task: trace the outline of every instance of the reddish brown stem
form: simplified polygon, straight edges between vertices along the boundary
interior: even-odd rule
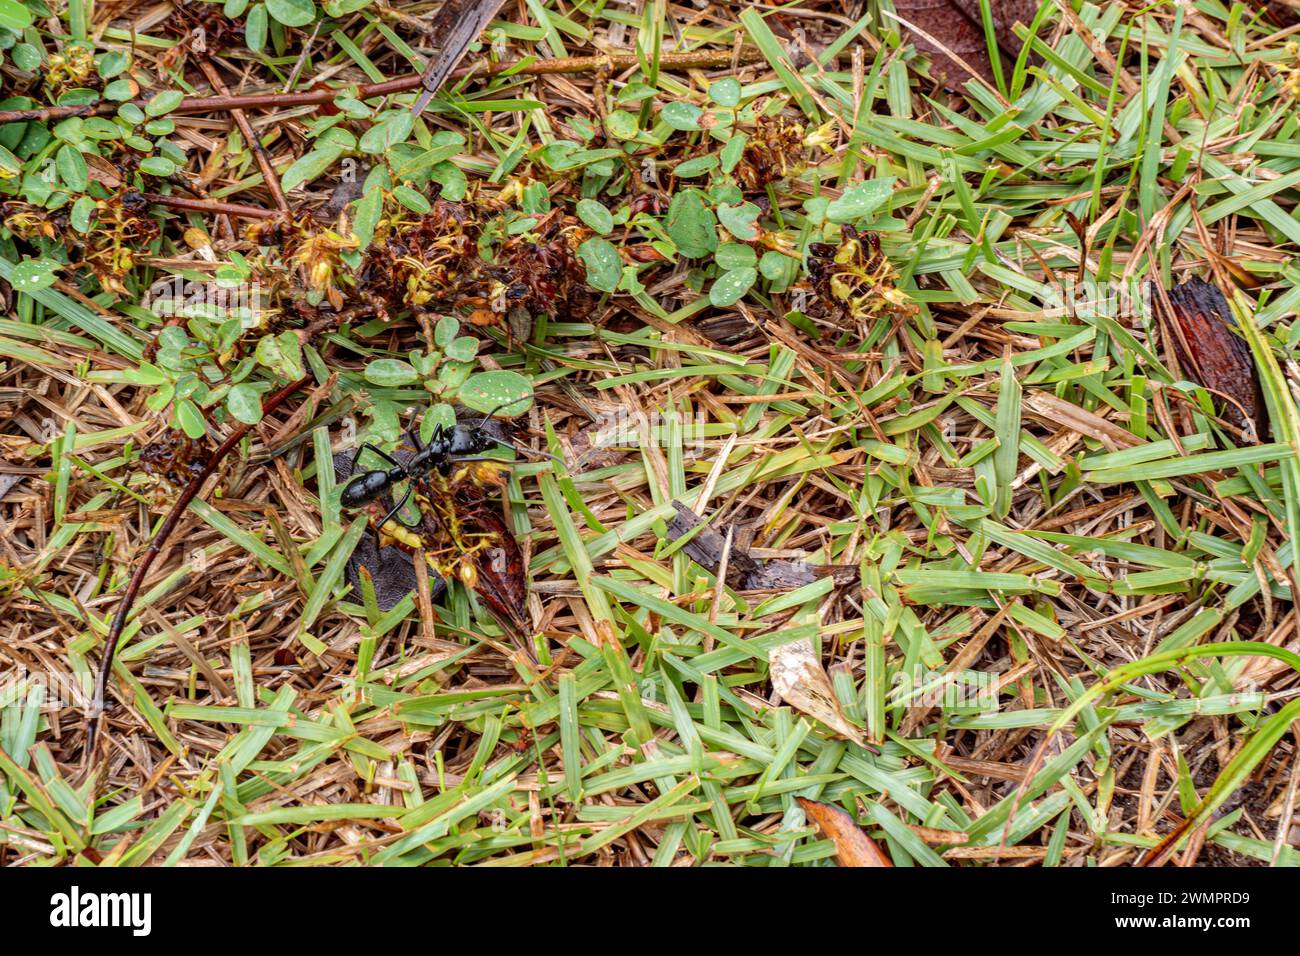
[[[232,118],[253,151],[267,187],[279,211],[283,214],[289,214],[289,207],[280,186],[278,177],[263,146],[242,109],[231,109]],[[200,59],[198,65],[215,90],[224,95],[229,95],[229,91],[214,66],[206,60]]]
[[[88,761],[93,760],[94,748],[103,714],[108,680],[117,646],[131,609],[153,563],[164,549],[170,536],[191,502],[198,494],[209,477],[214,474],[224,458],[246,436],[253,426],[248,424],[239,424],[212,454],[201,471],[190,480],[161,524],[136,567],[110,624],[97,677],[91,712],[87,727],[86,754]],[[282,388],[265,399],[262,404],[263,416],[267,415],[282,404],[310,380],[304,378]]]
[[[546,75],[583,73],[601,69],[618,70],[634,68],[640,64],[635,54],[608,54],[597,56],[538,60],[521,66],[519,61],[506,61],[488,65],[476,64],[453,71],[450,77],[459,78],[471,75],[491,77],[517,69],[517,75]],[[268,93],[185,98],[173,112],[183,113],[292,107],[330,102],[347,88],[320,88],[297,93]],[[116,112],[123,104],[107,101],[88,105],[0,111],[0,124],[30,120],[44,121],[75,116],[101,115]],[[732,51],[701,51],[682,53],[665,53],[660,58],[660,69],[667,70],[721,68],[733,65]],[[422,76],[414,74],[396,79],[358,86],[358,96],[363,99],[409,91],[422,87]],[[739,66],[763,59],[757,50],[745,48],[734,59]],[[132,102],[141,107],[148,101],[142,98]]]
[[[142,193],[143,197],[149,202],[181,210],[215,214],[221,214],[250,219],[265,219],[272,218],[279,214],[273,211],[254,206],[216,201],[189,199],[181,197],[151,193]]]

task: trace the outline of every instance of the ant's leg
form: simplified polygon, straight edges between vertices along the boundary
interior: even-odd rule
[[[382,528],[389,520],[393,519],[409,500],[413,491],[413,483],[408,483],[407,489],[401,501],[396,504],[384,517],[376,526],[377,530]]]
[[[399,462],[389,454],[369,443],[363,443],[357,450],[352,462],[352,470],[349,474],[350,478],[356,471],[356,466],[362,452],[368,450],[395,466],[401,467],[401,463]]]

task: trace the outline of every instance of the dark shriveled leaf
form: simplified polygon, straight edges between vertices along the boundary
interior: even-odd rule
[[[1227,418],[1259,437],[1266,427],[1262,394],[1254,361],[1248,346],[1238,333],[1227,302],[1218,287],[1199,278],[1193,278],[1169,290],[1168,297],[1172,307],[1171,316],[1175,347],[1179,360],[1197,382],[1226,399]]]

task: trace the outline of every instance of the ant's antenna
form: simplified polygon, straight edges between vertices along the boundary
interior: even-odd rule
[[[478,422],[478,427],[482,427],[487,421],[495,416],[502,409],[527,400],[527,396],[521,396],[520,398],[507,401],[497,406],[485,414],[483,418]]]
[[[515,444],[512,440],[502,441],[498,438],[499,442],[516,451],[529,457],[549,459],[561,465],[565,464],[563,460],[549,453],[535,450]],[[477,427],[481,427],[499,411],[504,408],[527,400],[527,396],[521,396],[521,398],[509,400],[495,407],[480,420]]]

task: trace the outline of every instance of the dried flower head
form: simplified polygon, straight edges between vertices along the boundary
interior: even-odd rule
[[[904,293],[896,288],[897,273],[881,250],[878,236],[873,233],[859,233],[853,226],[845,224],[842,228],[842,240],[838,246],[822,243],[812,244],[809,249],[808,268],[814,290],[827,308],[839,317],[858,322],[887,313],[911,312],[914,308]]]
[[[371,245],[360,274],[360,284],[384,306],[381,317],[387,318],[387,310],[426,312],[451,311],[484,294],[477,272],[482,265],[478,255],[479,226],[466,206],[438,198],[431,210],[413,223],[391,228],[386,238]]]
[[[182,430],[169,429],[141,450],[139,462],[146,474],[152,477],[164,479],[176,488],[182,486],[204,469],[211,451],[204,441],[189,438]]]
[[[94,56],[91,48],[77,44],[69,44],[60,52],[51,55],[47,61],[44,83],[47,92],[51,98],[55,99],[65,91],[77,87],[98,86],[101,81],[94,69]]]
[[[804,126],[779,116],[761,116],[746,143],[741,161],[736,168],[736,173],[745,191],[756,191],[800,171],[806,164]]]

